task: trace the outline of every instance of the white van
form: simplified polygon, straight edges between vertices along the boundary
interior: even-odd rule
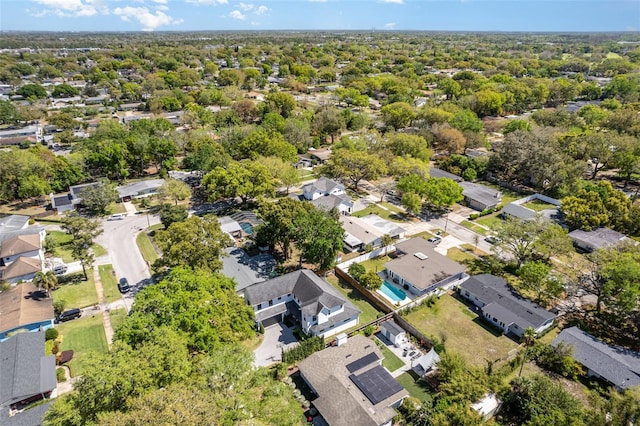
[[[121,213],[119,214],[114,214],[108,217],[107,220],[109,221],[118,220],[122,220],[124,219],[126,215]]]

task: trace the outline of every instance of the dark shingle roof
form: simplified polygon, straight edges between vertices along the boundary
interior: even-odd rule
[[[574,350],[572,356],[575,360],[620,389],[625,389],[635,386],[640,386],[640,353],[609,345],[576,327],[572,327],[563,330],[553,341],[551,345],[556,346],[562,342],[572,346]]]
[[[507,324],[516,323],[522,330],[531,327],[537,329],[549,320],[555,318],[555,315],[545,310],[539,306],[521,297],[510,288],[505,280],[499,277],[488,274],[482,274],[471,277],[460,286],[461,290],[467,290],[474,294],[485,306],[482,308],[484,312],[493,316]]]
[[[492,205],[500,203],[501,197],[500,192],[493,189],[489,187],[483,185],[470,182],[460,182],[459,184],[463,189],[463,196],[467,198],[472,200],[477,201],[485,205]]]
[[[17,402],[35,395],[48,392],[56,388],[55,355],[45,356],[44,352],[45,338],[45,332],[28,332],[18,334],[0,343],[0,406]]]
[[[330,210],[338,207],[343,204],[347,206],[353,206],[353,202],[348,195],[336,195],[330,194],[311,201],[311,202],[316,208],[326,210]]]
[[[446,178],[454,180],[456,182],[462,182],[464,179],[459,176],[445,171],[437,168],[429,168],[429,173],[432,178]]]

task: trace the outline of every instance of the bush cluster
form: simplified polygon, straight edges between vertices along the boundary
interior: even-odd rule
[[[320,336],[314,336],[300,342],[299,345],[287,350],[283,351],[282,358],[282,362],[285,364],[291,364],[304,359],[316,352],[325,348],[324,341]]]

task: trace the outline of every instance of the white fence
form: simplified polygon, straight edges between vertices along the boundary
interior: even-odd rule
[[[546,203],[557,206],[561,206],[561,202],[558,200],[544,195],[542,194],[537,193],[530,195],[514,201],[513,200],[512,204],[521,205],[537,199]]]
[[[395,251],[395,245],[390,245],[388,246],[379,248],[368,253],[366,253],[355,258],[346,261],[337,265],[337,266],[344,271],[347,271],[350,265],[354,263],[358,263],[374,258],[384,255],[386,253],[391,253]]]

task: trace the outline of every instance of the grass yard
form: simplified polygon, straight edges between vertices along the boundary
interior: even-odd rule
[[[399,358],[382,342],[376,338],[376,343],[381,351],[383,355],[384,359],[383,358],[382,364],[389,372],[393,372],[400,368],[404,366],[404,362]]]
[[[556,206],[537,199],[531,201],[524,204],[523,203],[523,207],[525,207],[535,211],[538,212],[545,210],[558,208]]]
[[[405,372],[396,378],[401,385],[409,392],[410,396],[416,398],[422,402],[431,401],[435,393],[427,383],[419,379],[417,380],[410,372]]]
[[[87,269],[88,280],[75,283],[71,282],[58,286],[52,293],[53,301],[62,300],[66,301],[66,309],[75,308],[82,308],[97,304],[98,300],[97,294],[93,277],[93,273],[91,269]]]
[[[368,260],[360,263],[368,271],[374,271],[379,272],[385,269],[384,265],[392,259],[388,256],[379,256],[379,257]]]
[[[359,211],[352,214],[352,216],[358,217],[362,217],[366,216],[370,214],[375,214],[379,216],[384,219],[396,222],[408,222],[408,219],[402,214],[398,213],[394,211],[388,210],[376,205],[370,205],[364,209]]]
[[[472,254],[461,249],[456,247],[452,247],[447,252],[447,257],[459,263],[463,263],[473,261],[477,257]]]
[[[56,327],[63,338],[62,344],[60,346],[60,350],[74,350],[74,359],[68,363],[72,376],[78,376],[82,374],[87,363],[92,357],[92,353],[107,353],[108,347],[103,325],[101,312],[97,312],[95,316],[85,317],[61,324]]]
[[[106,210],[109,214],[126,213],[127,213],[126,207],[125,207],[124,203],[116,203],[114,202],[109,205]]]
[[[448,294],[442,296],[432,308],[423,306],[407,315],[405,319],[426,335],[444,339],[446,348],[463,356],[470,366],[479,367],[486,367],[486,360],[492,360],[505,359],[510,351],[519,347],[515,342],[493,330],[484,320],[468,309],[466,305]]]
[[[114,331],[122,324],[127,317],[127,313],[126,309],[122,308],[119,308],[115,309],[109,310],[112,327]]]
[[[476,222],[486,227],[491,229],[495,229],[503,220],[501,219],[499,215],[501,213],[496,213],[498,214],[490,215],[476,219]],[[487,234],[482,234],[485,235]]]
[[[477,182],[483,185],[491,188],[502,193],[501,201],[501,205],[505,205],[513,201],[520,199],[524,197],[524,195],[508,189],[495,184],[484,181],[481,182]]]
[[[465,220],[460,223],[460,225],[479,234],[485,236],[487,235],[489,231],[483,227],[473,222],[466,220]]]
[[[394,213],[404,214],[405,212],[403,209],[395,205],[385,201],[381,203],[381,205],[391,211],[396,212]]]
[[[68,263],[75,261],[72,255],[72,250],[70,245],[72,241],[72,236],[63,231],[48,231],[47,235],[56,243],[55,256],[62,258],[63,262]],[[99,257],[107,254],[107,252],[101,245],[93,243],[92,247],[95,257]]]
[[[144,259],[151,265],[159,256],[152,242],[151,243],[151,238],[147,232],[145,231],[139,233],[136,239],[136,242],[141,253]]]
[[[409,237],[414,238],[422,238],[427,240],[435,235],[435,234],[432,233],[427,231],[424,231],[417,234],[412,235]]]
[[[121,294],[118,289],[117,282],[112,265],[99,265],[99,274],[102,284],[106,303],[110,303],[117,300],[121,299]]]
[[[370,322],[377,318],[377,316],[380,311],[373,305],[358,291],[345,282],[338,279],[336,276],[332,275],[325,279],[338,290],[343,295],[349,299],[361,312],[359,319],[359,324],[365,324]]]

